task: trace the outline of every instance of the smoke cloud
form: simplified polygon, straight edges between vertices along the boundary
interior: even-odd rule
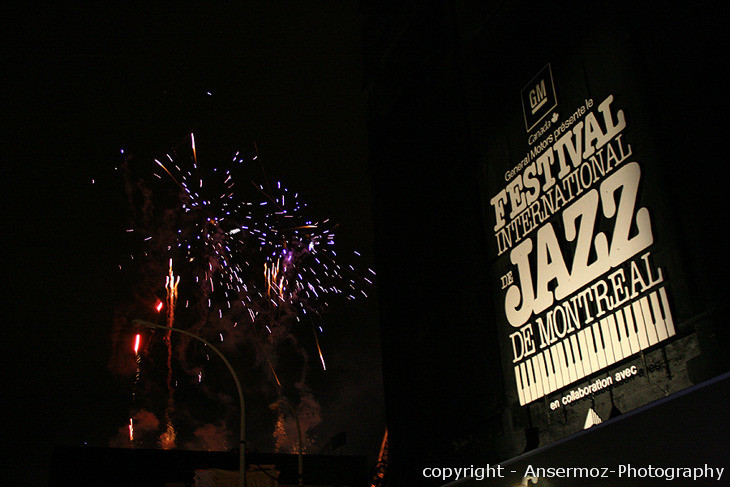
[[[116,448],[126,448],[147,447],[157,441],[157,433],[160,428],[160,422],[154,413],[144,409],[140,409],[131,416],[131,423],[119,428],[117,434],[109,440],[109,446]]]
[[[191,450],[220,451],[226,451],[232,446],[232,435],[226,425],[222,423],[216,424],[206,424],[198,428],[193,432],[194,440],[189,442],[185,443],[185,448]]]

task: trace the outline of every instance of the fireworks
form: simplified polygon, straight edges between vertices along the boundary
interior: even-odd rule
[[[176,228],[171,228],[169,234],[143,237],[150,246],[165,247],[187,266],[190,278],[199,288],[197,299],[205,304],[211,316],[230,317],[243,310],[233,321],[236,327],[242,319],[271,333],[283,316],[293,316],[298,323],[305,318],[319,317],[334,298],[350,300],[367,295],[366,288],[373,286],[371,279],[358,276],[353,265],[340,266],[335,248],[335,226],[327,219],[319,220],[305,216],[306,204],[302,203],[298,193],[290,191],[279,182],[271,186],[253,183],[238,185],[235,170],[245,172],[246,163],[257,159],[256,155],[248,159],[236,152],[226,169],[212,167],[210,178],[203,178],[204,169],[199,165],[195,139],[191,134],[190,141],[191,156],[187,167],[169,154],[155,161],[153,166],[164,172],[153,172],[157,178],[168,181],[179,190],[175,211]],[[155,233],[153,229],[141,228],[136,233]],[[324,362],[314,328],[318,351],[324,369]],[[168,313],[174,312],[174,306],[167,302]],[[353,256],[358,259],[361,254],[354,252]]]
[[[195,137],[191,134],[189,150],[174,151],[146,166],[153,176],[152,183],[138,184],[129,200],[138,206],[130,234],[138,236],[142,255],[132,259],[138,265],[164,257],[169,263],[165,284],[167,324],[173,326],[180,282],[182,274],[184,313],[178,325],[204,335],[219,337],[221,342],[229,340],[258,340],[269,345],[264,347],[271,383],[280,391],[295,384],[285,382],[285,377],[277,373],[276,340],[286,340],[295,324],[311,328],[322,371],[327,369],[318,334],[323,330],[322,316],[334,300],[353,300],[366,295],[376,272],[366,269],[366,277],[361,276],[354,265],[341,265],[335,246],[335,225],[328,219],[313,218],[297,192],[291,191],[280,182],[257,184],[250,173],[256,166],[257,154],[247,156],[237,153],[227,160],[224,168],[201,164],[205,159],[196,147]],[[175,444],[175,432],[171,419],[173,390],[171,372],[172,351],[169,331],[165,339],[168,349],[168,407],[166,413],[167,426],[160,439],[162,446]],[[196,382],[202,382],[203,375],[198,368],[189,370]],[[152,306],[159,314],[164,304],[157,298]],[[361,260],[360,254],[354,251],[349,260]],[[156,192],[164,194],[152,203]],[[172,267],[173,259],[178,275],[173,275]]]
[[[174,389],[172,383],[172,343],[171,336],[175,318],[175,311],[177,300],[180,277],[173,274],[173,260],[169,259],[169,271],[166,277],[165,287],[167,296],[167,326],[170,328],[165,337],[165,342],[167,346],[167,378],[168,398],[165,416],[167,426],[165,431],[160,438],[160,443],[163,449],[170,449],[175,447],[176,432],[174,426],[172,418],[174,407]]]

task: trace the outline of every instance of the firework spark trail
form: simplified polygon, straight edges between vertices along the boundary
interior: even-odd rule
[[[133,347],[133,351],[135,355],[135,359],[136,369],[133,389],[132,394],[132,401],[134,402],[136,398],[136,393],[137,387],[139,383],[141,374],[141,358],[139,352],[141,336],[140,334],[136,334],[134,343]]]
[[[318,337],[316,330],[316,327],[313,326],[312,328],[318,352],[323,369],[324,370],[326,371],[326,366],[323,354],[320,345]]]
[[[174,408],[174,390],[172,382],[172,343],[171,336],[175,318],[175,309],[177,300],[180,277],[173,274],[173,262],[170,258],[169,265],[169,272],[166,278],[167,306],[167,325],[170,329],[166,333],[165,340],[167,347],[167,380],[168,396],[167,407],[165,413],[166,425],[166,429],[160,437],[160,443],[163,449],[171,449],[175,447],[176,441],[176,433],[172,419]]]
[[[282,385],[276,373],[272,363],[270,362],[272,361],[268,361],[269,366],[273,376],[277,384],[280,389],[282,388]]]
[[[134,381],[132,391],[132,403],[136,403],[137,388],[139,384],[141,375],[141,357],[139,352],[140,348],[141,334],[136,334],[133,346],[133,352],[135,356],[135,362],[136,368]],[[135,438],[134,433],[134,421],[132,417],[130,417],[128,426],[129,434],[129,441],[133,447]]]

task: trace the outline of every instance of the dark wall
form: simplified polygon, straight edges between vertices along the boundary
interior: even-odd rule
[[[490,411],[498,410],[500,379],[496,345],[490,341],[490,324],[485,300],[486,270],[478,184],[465,113],[465,104],[455,57],[452,27],[439,9],[423,8],[414,12],[410,23],[394,27],[400,48],[380,57],[370,52],[374,64],[384,68],[373,75],[373,107],[369,127],[371,168],[374,187],[377,265],[378,269],[384,368],[390,447],[394,468],[412,474],[421,463],[436,461],[469,444],[468,439],[488,425]]]

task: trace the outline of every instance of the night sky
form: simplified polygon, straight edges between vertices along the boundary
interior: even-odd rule
[[[337,247],[343,252],[361,251],[364,271],[372,262],[373,229],[367,163],[366,107],[362,81],[360,22],[355,2],[282,2],[239,6],[157,3],[140,7],[34,6],[6,18],[4,47],[5,69],[2,183],[4,196],[3,267],[5,300],[3,308],[4,450],[4,485],[45,485],[52,447],[77,445],[106,446],[128,420],[131,405],[130,378],[110,371],[115,316],[123,315],[129,299],[130,276],[120,275],[119,264],[129,260],[129,208],[118,168],[125,155],[132,155],[137,168],[189,142],[189,133],[195,132],[201,162],[233,150],[258,151],[268,178],[282,181],[310,204],[311,214],[337,222]],[[321,407],[322,419],[312,451],[317,453],[331,436],[346,430],[348,442],[342,453],[375,456],[384,428],[376,298],[374,291],[369,299],[334,307],[324,318],[325,332],[320,338],[329,370],[322,372],[309,330],[304,329],[301,343],[310,357],[309,383]],[[272,416],[269,410],[249,413],[249,431],[262,431],[260,438],[271,434],[256,419]],[[271,446],[262,440],[249,446],[266,451]],[[253,398],[251,408],[266,408]]]

